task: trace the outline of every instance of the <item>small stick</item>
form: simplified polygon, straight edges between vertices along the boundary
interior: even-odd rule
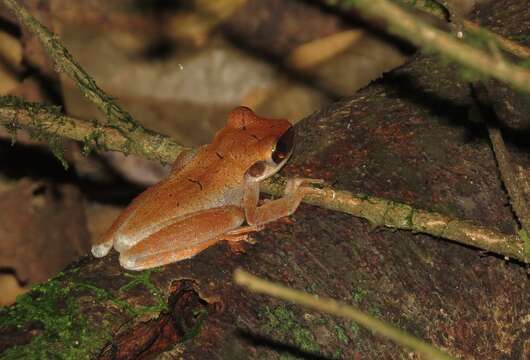
[[[241,269],[236,269],[233,276],[236,284],[246,287],[253,292],[260,293],[285,300],[314,309],[318,311],[353,320],[368,329],[385,337],[425,355],[427,359],[444,360],[449,360],[453,358],[425,342],[418,339],[393,326],[364,313],[353,307],[337,301],[333,299],[309,294],[282,286],[256,277]]]

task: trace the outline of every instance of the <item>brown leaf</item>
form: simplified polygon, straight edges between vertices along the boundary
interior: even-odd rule
[[[90,245],[83,206],[83,199],[77,188],[71,185],[51,185],[47,183],[24,179],[16,186],[0,194],[0,261],[0,268],[14,269],[19,280],[23,282],[32,283],[43,281],[89,250]]]

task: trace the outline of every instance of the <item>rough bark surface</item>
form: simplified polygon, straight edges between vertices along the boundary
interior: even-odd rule
[[[214,246],[194,258],[153,271],[131,273],[119,268],[116,252],[100,261],[89,256],[19,301],[16,306],[0,312],[0,357],[11,358],[37,351],[41,356],[58,352],[77,357],[99,357],[107,359],[151,358],[163,351],[159,358],[181,357],[188,359],[308,358],[399,359],[409,356],[409,352],[347,321],[311,312],[290,304],[246,292],[232,283],[232,271],[239,266],[257,275],[297,288],[348,302],[423,339],[459,358],[485,358],[525,359],[530,356],[529,291],[525,267],[467,247],[423,235],[373,228],[368,222],[303,204],[290,221],[275,222],[256,235],[257,244],[245,246],[245,253],[233,254],[224,243]],[[515,226],[483,125],[467,121],[472,99],[468,85],[459,79],[457,68],[442,63],[436,57],[420,55],[405,66],[357,94],[307,118],[299,124],[297,153],[283,174],[324,178],[341,189],[394,199],[513,232]],[[530,16],[528,7],[512,10],[527,0],[511,0],[494,14],[499,23],[526,24]],[[530,158],[519,138],[511,144],[515,161],[528,168]],[[488,17],[486,9],[478,14]]]

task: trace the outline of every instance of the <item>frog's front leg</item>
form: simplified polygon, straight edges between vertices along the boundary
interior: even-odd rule
[[[234,206],[223,206],[202,211],[179,218],[173,223],[148,236],[132,247],[122,250],[120,254],[120,264],[125,268],[131,270],[147,269],[190,258],[210,246],[222,240],[230,240],[235,241],[242,240],[237,237],[233,239],[225,235],[239,228],[244,223],[244,212],[240,207]]]
[[[269,201],[258,207],[259,193],[259,182],[248,179],[246,183],[243,202],[246,220],[249,225],[260,225],[277,220],[279,218],[291,215],[298,207],[304,197],[319,190],[303,185],[316,184],[322,184],[324,181],[320,179],[300,178],[288,179],[283,198]]]

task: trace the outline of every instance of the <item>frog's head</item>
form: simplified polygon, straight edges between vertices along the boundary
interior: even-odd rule
[[[231,111],[226,126],[216,134],[214,141],[217,148],[222,149],[225,154],[230,154],[231,158],[246,169],[246,177],[254,181],[261,181],[271,176],[280,170],[292,154],[294,147],[294,129],[289,121],[282,119],[271,119],[259,117],[250,109],[246,107],[239,107]]]

